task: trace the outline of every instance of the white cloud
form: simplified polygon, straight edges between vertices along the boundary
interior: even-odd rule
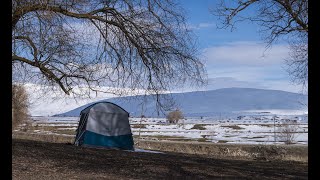
[[[195,24],[197,25],[191,24],[188,25],[188,29],[194,30],[198,30],[208,28],[214,27],[216,24],[214,23],[202,22],[204,23]]]
[[[199,23],[198,26],[200,28],[207,28],[215,26],[215,23]]]
[[[289,81],[283,80],[279,80],[277,81],[267,81],[260,83],[262,84],[269,89],[279,90],[293,92],[297,93],[301,93],[305,94],[306,93],[302,91],[304,90],[302,86],[303,85],[298,85],[294,84]]]
[[[239,67],[227,67],[223,68],[219,67],[210,69],[208,70],[209,74],[209,77],[215,78],[216,77],[231,77],[242,80],[249,81],[255,81],[261,78],[262,78],[263,75],[261,75],[262,73],[254,68],[248,67],[241,67],[237,66]]]
[[[223,45],[210,47],[203,50],[203,54],[202,55],[204,59],[208,66],[215,65],[215,66],[220,65],[225,65],[233,66],[237,65],[256,66],[268,65],[283,64],[284,60],[288,55],[289,50],[287,45],[273,45],[270,49],[266,49],[266,45],[258,42],[247,42],[243,41],[239,42],[228,43]]]
[[[253,88],[262,89],[279,90],[297,93],[303,93],[302,90],[302,86],[293,84],[290,82],[286,80],[267,81],[255,80],[242,80],[246,78],[225,77],[220,76],[222,77],[209,78],[208,80],[208,84],[206,86],[197,88],[192,88],[181,90],[177,90],[173,92],[180,92],[199,91],[214,90],[224,88]]]
[[[208,84],[207,89],[214,90],[212,89],[229,88],[233,87],[246,88],[265,88],[265,87],[256,82],[243,81],[236,79],[238,78],[228,77],[219,77],[215,78],[210,78]]]
[[[293,92],[301,93],[302,87],[291,83],[290,78],[284,67],[285,67],[284,60],[288,55],[289,50],[287,45],[279,44],[281,45],[274,45],[267,50],[265,44],[252,41],[237,41],[239,42],[226,43],[222,45],[210,47],[203,50],[202,58],[203,58],[208,73],[209,81],[207,88],[214,89],[228,87],[242,87],[257,88],[281,90]]]

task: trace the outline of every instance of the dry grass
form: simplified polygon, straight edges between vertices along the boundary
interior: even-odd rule
[[[232,137],[236,137],[238,135],[225,135],[222,137],[228,138]]]
[[[253,137],[243,137],[241,138],[248,139],[252,139],[265,138],[265,136],[255,136]]]
[[[146,140],[163,141],[181,141],[188,142],[193,140],[186,138],[182,136],[173,136],[157,135],[152,136],[150,135],[141,135],[140,138],[140,140]],[[135,141],[138,141],[139,137],[138,135],[134,135],[133,137]]]
[[[43,179],[48,180],[55,179],[115,179],[119,180],[126,179],[222,179],[308,179],[308,163],[281,161],[258,161],[243,159],[239,159],[238,156],[246,155],[245,151],[235,151],[227,144],[216,144],[212,146],[202,146],[206,143],[199,143],[195,146],[189,142],[189,144],[181,142],[176,143],[153,142],[154,145],[141,142],[141,145],[159,147],[166,144],[166,149],[170,149],[175,152],[155,153],[134,153],[126,151],[99,149],[80,147],[70,145],[17,139],[13,139],[12,144],[12,175],[13,179],[21,179],[25,180],[32,179]],[[209,157],[208,153],[194,155],[186,153],[192,145],[195,151],[202,151],[207,152],[215,149],[220,150],[216,147],[227,147],[228,149],[220,148],[235,155],[231,158],[223,158]]]
[[[220,140],[216,143],[227,143],[229,141],[224,140]]]
[[[58,130],[54,130],[53,133],[61,134],[68,135],[76,135],[76,131],[74,130],[66,130],[56,129]]]
[[[224,127],[233,129],[237,130],[244,129],[246,128],[243,128],[237,125],[223,125],[220,127]]]
[[[204,130],[206,130],[206,127],[205,129],[204,124],[196,124],[190,129]]]
[[[12,134],[12,138],[19,139],[23,139],[39,141],[47,142],[58,143],[73,143],[74,139],[74,137],[72,136],[66,136],[50,134],[35,134],[19,132],[16,132]]]
[[[146,125],[144,124],[134,124],[130,126],[132,127],[130,128],[135,129],[146,128]]]
[[[160,136],[154,136],[153,138],[149,136],[145,136],[147,139],[140,141],[139,148],[157,150],[164,151],[168,151],[188,153],[195,154],[210,154],[214,156],[218,154],[220,158],[221,157],[233,156],[238,158],[259,159],[273,159],[294,161],[298,161],[307,162],[307,147],[300,146],[288,146],[258,145],[233,145],[231,144],[221,145],[229,142],[224,140],[219,140],[217,144],[215,143],[208,143],[208,138],[200,138],[196,140],[202,144],[198,144],[194,141],[189,140],[182,137]],[[74,136],[65,136],[50,134],[51,135],[41,134],[33,134],[21,132],[15,132],[12,136],[13,139],[21,139],[37,141],[55,143],[73,144],[74,140]],[[219,155],[221,151],[221,147],[227,150],[227,154]],[[134,141],[137,142],[137,136],[134,136]],[[239,153],[239,149],[240,149],[242,153]],[[164,140],[171,140],[169,141],[162,141]],[[177,150],[181,149],[181,151]]]
[[[73,128],[69,126],[45,126],[33,125],[29,122],[26,122],[25,125],[20,125],[20,127],[15,129],[19,130],[21,132],[33,133],[38,131],[39,133],[48,132],[60,134],[65,135],[75,135],[76,133],[75,129],[62,129],[65,128]]]
[[[275,125],[271,124],[257,124],[263,127],[273,127]]]
[[[207,142],[210,141],[206,138],[198,138],[197,141],[200,142]]]

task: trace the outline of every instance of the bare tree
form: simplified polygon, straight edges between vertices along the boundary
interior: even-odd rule
[[[298,125],[297,121],[289,120],[284,120],[281,124],[278,129],[279,132],[278,133],[279,135],[278,136],[280,140],[281,141],[282,141],[286,144],[293,144],[295,142],[299,126]]]
[[[275,41],[281,37],[286,39],[289,42],[291,51],[290,58],[286,59],[287,69],[292,78],[293,82],[300,84],[307,85],[308,77],[308,4],[308,0],[229,0],[231,1],[220,0],[215,9],[211,9],[211,12],[215,15],[217,15],[222,22],[222,26],[219,28],[229,28],[234,29],[236,23],[238,22],[247,20],[258,23],[261,27],[260,32],[263,38],[267,43],[267,47],[270,47]]]
[[[29,107],[28,99],[28,95],[25,90],[23,86],[14,84],[12,87],[12,129],[16,128],[21,123],[26,121],[28,117],[28,105]]]
[[[88,95],[91,91],[98,92],[102,90],[98,87],[105,86],[111,87],[103,92],[120,95],[127,90],[145,89],[150,94],[159,94],[172,88],[186,83],[190,85],[200,85],[204,82],[205,72],[202,62],[198,59],[191,32],[187,29],[184,17],[181,12],[179,5],[170,0],[62,0],[12,0],[12,42],[13,48],[12,52],[13,80],[21,82],[34,82],[60,88],[65,94]]]
[[[167,119],[169,123],[176,123],[174,124],[179,123],[177,122],[181,119],[183,119],[183,115],[181,111],[178,109],[177,110],[169,112],[167,116]]]
[[[286,59],[287,71],[291,76],[292,83],[293,82],[294,82],[298,84],[302,84],[305,89],[305,93],[307,94],[308,90],[307,86],[308,84],[308,41],[307,37],[301,37],[301,38],[294,42],[290,41],[290,58]]]

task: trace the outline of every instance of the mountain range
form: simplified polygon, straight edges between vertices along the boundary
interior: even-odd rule
[[[153,95],[141,96],[143,95],[135,96],[119,97],[106,99],[92,102],[61,114],[57,114],[53,116],[78,116],[83,109],[94,103],[101,101],[106,101],[114,103],[120,106],[130,113],[130,116],[137,117],[143,115],[147,117],[164,117],[167,112],[177,109],[181,110],[185,117],[214,116],[223,115],[237,115],[246,112],[270,112],[275,110],[278,111],[299,111],[304,112],[308,109],[302,104],[307,104],[309,96],[301,94],[277,90],[272,90],[249,88],[224,88],[215,90],[178,93],[165,94],[158,97],[158,102],[157,100],[157,96]],[[159,102],[160,102],[163,108],[159,112]]]

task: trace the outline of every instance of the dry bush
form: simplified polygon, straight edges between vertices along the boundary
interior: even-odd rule
[[[231,128],[236,130],[245,129],[237,125],[221,125],[221,127]]]
[[[170,112],[167,116],[167,121],[170,123],[174,123],[176,124],[179,120],[184,118],[182,113],[181,111],[177,109],[177,110]]]
[[[278,129],[279,133],[278,138],[279,136],[280,141],[282,141],[286,144],[292,144],[294,143],[296,138],[296,134],[298,130],[298,125],[297,121],[291,120],[286,120],[282,122],[281,125]]]
[[[206,129],[203,124],[196,124],[190,129],[204,130],[206,130]]]
[[[22,85],[12,85],[12,129],[16,128],[17,126],[23,122],[27,122],[26,121],[28,118],[28,95],[26,92],[26,91]]]
[[[146,128],[146,125],[144,124],[135,124],[131,125],[131,127],[137,129],[142,128]]]

